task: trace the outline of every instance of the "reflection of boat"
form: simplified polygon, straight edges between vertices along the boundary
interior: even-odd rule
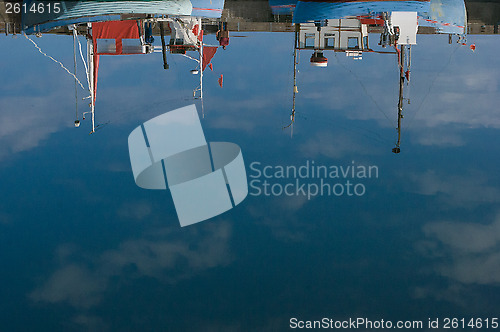
[[[419,21],[419,26],[431,27],[435,29],[437,33],[466,34],[466,10],[464,0],[439,0],[417,1],[333,1],[311,0],[302,0],[297,2],[294,12],[294,23],[301,23],[329,19],[338,19],[350,16],[374,16],[379,15],[385,12],[406,11],[414,11],[418,13]]]
[[[170,41],[167,46],[162,36],[162,48],[164,68],[168,68],[166,61],[166,49],[168,48],[172,54],[179,54],[197,62],[198,67],[190,72],[200,75],[200,84],[194,91],[192,96],[196,98],[198,92],[200,93],[199,98],[203,101],[203,72],[210,63],[217,50],[217,46],[208,46],[203,43],[203,34],[201,17],[178,17],[176,18],[166,18],[156,19],[160,24],[163,37],[163,28],[164,24],[168,24],[171,34]],[[198,59],[185,54],[189,51],[193,51],[198,53]],[[202,108],[203,111],[203,103]]]
[[[297,90],[297,52],[301,50],[309,50],[313,51],[310,61],[311,65],[318,67],[325,67],[329,64],[325,51],[342,52],[354,59],[362,59],[363,52],[372,52],[394,54],[398,56],[399,87],[397,123],[397,140],[392,152],[400,154],[402,120],[405,101],[409,103],[409,99],[404,97],[404,87],[409,84],[411,63],[411,45],[415,45],[419,25],[434,28],[435,33],[449,33],[451,42],[453,34],[459,35],[459,43],[464,44],[466,29],[466,13],[464,0],[395,1],[371,1],[299,0],[293,8],[293,19],[295,23],[294,82],[291,122],[285,128],[293,127],[295,120],[295,102]],[[374,50],[369,43],[370,27],[377,27],[378,32],[382,28],[379,44],[383,50]],[[287,3],[275,0],[270,0],[270,5],[287,7]]]
[[[294,12],[294,23],[301,23],[329,19],[339,19],[350,16],[363,16],[367,15],[372,16],[386,12],[399,11],[426,12],[430,10],[430,1],[385,1],[341,2],[328,2],[312,0],[310,1],[298,1],[297,5]]]
[[[99,60],[101,55],[116,55],[147,54],[153,52],[151,29],[154,23],[160,22],[164,68],[169,69],[166,60],[166,52],[167,46],[164,39],[164,24],[170,25],[171,37],[168,47],[171,53],[184,55],[196,61],[199,65],[200,84],[193,95],[196,97],[196,92],[200,91],[200,99],[203,99],[203,72],[215,54],[217,47],[208,47],[203,45],[203,34],[201,18],[194,17],[133,20],[87,23],[87,57],[89,65],[87,73],[91,101],[92,129],[91,133],[95,132],[95,102],[97,94],[97,82],[99,67]],[[186,51],[196,51],[200,57],[194,58],[186,55]],[[142,36],[140,27],[144,27]]]
[[[168,69],[166,54],[167,47],[173,53],[186,56],[198,62],[200,68],[191,72],[200,74],[200,85],[195,91],[194,95],[199,91],[201,100],[203,96],[203,71],[210,62],[216,51],[216,47],[203,47],[203,31],[201,21],[202,17],[216,18],[221,16],[225,0],[166,0],[120,1],[61,1],[57,3],[56,10],[50,11],[40,14],[27,11],[22,17],[22,25],[26,34],[39,33],[67,26],[74,34],[75,70],[76,75],[76,43],[78,39],[78,31],[83,32],[87,39],[87,62],[83,57],[80,45],[80,53],[86,69],[89,96],[83,99],[90,99],[90,111],[82,113],[85,120],[85,114],[90,113],[92,118],[92,134],[99,127],[95,122],[95,104],[97,93],[97,80],[99,68],[99,59],[101,55],[123,55],[152,53],[156,49],[153,45],[153,28],[159,23],[162,45],[164,69]],[[171,32],[171,37],[169,45],[165,44],[165,23]],[[186,51],[196,51],[199,55],[198,59],[187,55]],[[75,126],[80,126],[77,103],[76,107],[77,111]],[[25,0],[27,9],[34,0]],[[67,70],[81,86],[83,86],[76,76]],[[51,2],[47,1],[41,1],[48,9]],[[34,41],[29,40],[44,54]]]
[[[29,34],[48,31],[54,28],[73,24],[106,21],[121,20],[124,14],[143,15],[147,15],[158,17],[165,15],[172,16],[190,16],[212,18],[220,18],[224,4],[224,0],[153,0],[117,1],[95,0],[85,0],[83,1],[59,1],[57,10],[47,11],[43,13],[37,13],[29,11],[23,12],[22,23],[23,29],[25,33]],[[25,0],[26,8],[30,8],[30,4],[35,0]],[[50,1],[36,1],[45,4],[48,9]]]
[[[192,11],[192,3],[188,0],[165,0],[143,1],[87,1],[59,1],[61,10],[56,13],[56,11],[41,13],[34,13],[29,11],[23,12],[22,23],[24,30],[27,34],[47,31],[57,27],[73,24],[101,21],[118,20],[122,14],[170,15],[191,15]],[[32,0],[26,1],[28,9]]]
[[[392,151],[396,153],[400,153],[401,135],[401,121],[403,117],[404,96],[404,85],[409,83],[411,62],[411,45],[416,44],[417,27],[417,12],[392,12],[384,14],[376,19],[355,17],[349,17],[341,19],[334,19],[312,23],[296,23],[294,55],[294,83],[292,111],[290,124],[284,128],[293,127],[295,119],[295,101],[298,90],[296,81],[297,61],[297,52],[301,50],[309,50],[313,52],[310,61],[311,65],[318,67],[327,67],[328,61],[324,51],[342,52],[355,59],[362,59],[363,52],[374,52],[398,55],[399,79],[398,116],[397,126],[398,136],[396,144]],[[379,45],[385,47],[390,46],[395,51],[376,51],[369,46],[368,24],[384,26]]]
[[[141,20],[129,20],[125,21],[118,21],[87,23],[87,59],[88,63],[87,72],[87,77],[89,85],[91,104],[90,102],[92,122],[92,129],[91,133],[94,133],[96,129],[95,122],[95,104],[97,93],[97,85],[100,55],[114,55],[143,54],[152,53],[151,45],[145,42],[145,38],[140,35]]]

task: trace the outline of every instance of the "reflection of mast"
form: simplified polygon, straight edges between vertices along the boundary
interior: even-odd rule
[[[398,54],[399,76],[398,121],[397,129],[398,135],[396,144],[392,151],[394,153],[400,153],[401,135],[401,128],[403,116],[404,92],[405,78],[408,84],[410,78],[411,56],[411,45],[416,44],[416,38],[418,27],[418,17],[416,12],[393,12],[389,15],[383,15],[390,18],[385,21],[384,33],[389,33],[389,36],[383,37],[381,39],[381,44],[385,45],[385,39],[388,39],[389,43],[394,45]],[[398,44],[400,45],[398,49]]]
[[[297,71],[297,46],[296,48],[297,42],[297,38],[299,30],[299,26],[298,24],[296,25],[295,38],[294,56],[293,73],[293,92],[292,105],[292,109],[290,117],[291,123],[286,126],[282,128],[285,129],[291,127],[291,135],[293,135],[293,126],[295,119],[295,113],[296,97],[296,93],[298,93],[297,81],[296,77]]]
[[[203,63],[203,40],[200,41],[199,53],[199,57],[200,75],[200,96],[202,111],[202,116],[204,119],[204,112],[203,93],[203,70],[204,72]]]
[[[90,88],[90,97],[91,101],[90,105],[91,109],[92,129],[91,134],[95,132],[95,111],[96,81],[94,71],[96,64],[94,60],[94,46],[92,38],[87,38],[87,60],[89,64],[88,71],[89,82]],[[92,26],[89,22],[88,27],[90,29],[92,29]],[[92,32],[89,34],[92,35]]]
[[[163,21],[168,22],[171,30],[170,42],[168,46],[172,54],[179,54],[192,60],[198,63],[197,69],[190,70],[193,75],[200,75],[200,84],[193,92],[193,97],[199,99],[203,100],[203,72],[206,65],[208,65],[215,52],[208,52],[209,57],[204,61],[204,51],[202,22],[200,17],[180,17],[178,18],[171,18],[161,19],[160,23],[163,25]],[[188,51],[198,51],[198,59],[185,53]],[[201,94],[197,97],[198,90]],[[164,54],[164,62],[166,57]]]
[[[203,41],[200,41],[199,54],[199,63],[201,68],[200,73],[200,98],[203,102],[203,70],[204,72],[203,63]]]
[[[74,82],[75,90],[75,106],[76,118],[74,123],[75,127],[79,127],[80,123],[78,113],[78,90],[76,74],[77,74],[77,65],[76,48],[77,34],[76,27],[77,26],[73,25],[73,50],[74,66],[75,84]]]
[[[85,113],[91,113],[92,129],[90,135],[104,125],[102,124],[96,125],[95,116],[95,110],[99,61],[101,55],[149,54],[153,51],[152,43],[153,39],[151,32],[152,26],[151,22],[145,20],[144,39],[141,35],[139,29],[140,21],[134,20],[123,20],[119,21],[111,21],[87,23],[87,59],[88,67],[86,66],[87,77],[90,94],[90,105],[90,111],[82,113],[85,120]]]
[[[397,125],[398,138],[395,146],[392,150],[393,153],[400,153],[401,133],[401,124],[403,117],[404,90],[405,78],[409,83],[411,60],[411,45],[401,45],[398,53],[399,61],[399,87],[398,110],[398,127]]]
[[[162,36],[162,48],[164,67],[165,69],[169,68],[166,62],[166,50],[168,49],[171,54],[179,54],[197,63],[197,67],[189,71],[194,75],[199,75],[199,85],[193,91],[193,98],[201,100],[202,114],[204,114],[203,93],[203,83],[204,71],[208,65],[212,71],[212,66],[211,61],[215,54],[218,46],[213,46],[204,44],[203,39],[204,34],[202,24],[202,18],[195,16],[158,18],[156,21],[160,22],[160,32]],[[168,24],[170,32],[170,40],[167,46],[164,40],[164,32],[163,28],[165,23]],[[192,56],[186,53],[189,51],[198,52],[197,56]]]
[[[401,152],[400,151],[401,135],[401,122],[403,115],[402,116],[403,106],[403,99],[404,77],[404,73],[403,62],[405,55],[405,47],[402,45],[400,49],[399,56],[399,60],[400,64],[399,65],[400,69],[399,88],[398,111],[398,128],[397,126],[398,137],[396,145],[392,150],[392,152],[397,153]]]

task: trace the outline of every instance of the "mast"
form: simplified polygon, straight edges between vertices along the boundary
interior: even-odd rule
[[[77,33],[76,29],[77,29],[76,25],[73,25],[73,43],[74,67],[75,81],[74,85],[75,89],[75,108],[76,116],[74,124],[75,124],[75,127],[79,127],[80,123],[78,116],[78,89],[76,76],[77,72],[77,67],[76,46]]]
[[[94,133],[95,131],[95,92],[94,73],[94,69],[95,65],[94,60],[94,47],[92,39],[88,38],[87,41],[87,54],[89,66],[88,68],[88,72],[91,96],[90,97],[91,101],[90,105],[91,109],[92,127],[92,131],[89,133]],[[91,30],[91,23],[88,23],[88,29]]]
[[[200,76],[200,99],[203,100],[203,60],[203,41],[201,41],[200,44],[199,50],[199,54]]]
[[[292,113],[294,116],[295,112],[295,104],[296,94],[298,91],[296,75],[297,71],[297,49],[298,48],[294,47],[294,63],[293,68],[294,72],[293,81],[293,96]],[[296,39],[297,37],[298,32],[296,30]]]
[[[401,136],[402,122],[403,117],[404,93],[404,85],[405,79],[409,82],[411,63],[411,46],[407,45],[401,45],[399,53],[399,87],[398,110],[398,121],[397,128],[398,136],[397,140],[396,145],[392,150],[393,153],[400,153]]]
[[[200,57],[199,56],[200,76],[200,96],[202,111],[202,118],[204,118],[204,112],[203,93],[203,71],[204,73],[203,66],[203,39],[202,37],[200,41],[199,39],[199,45],[200,45],[199,49],[199,53]],[[203,37],[202,23],[200,18],[199,20],[200,32]]]
[[[298,92],[297,81],[296,77],[297,71],[297,50],[295,47],[294,52],[294,71],[293,84],[294,82],[293,89],[292,109],[291,118],[291,136],[293,136],[293,126],[295,119],[296,96]]]
[[[285,129],[291,126],[291,136],[293,136],[293,126],[295,119],[296,94],[298,93],[297,78],[296,79],[298,61],[297,63],[297,54],[298,44],[297,46],[298,40],[299,26],[300,25],[296,24],[295,35],[294,55],[293,60],[293,87],[292,108],[290,118],[291,121],[290,124],[282,128]]]

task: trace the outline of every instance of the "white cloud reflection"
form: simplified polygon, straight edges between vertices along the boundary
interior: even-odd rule
[[[143,220],[152,214],[153,210],[152,204],[147,201],[141,201],[137,202],[133,201],[131,202],[123,203],[119,208],[117,213],[120,217],[128,219],[139,220]]]
[[[51,134],[71,125],[71,115],[66,114],[65,105],[60,101],[63,100],[59,94],[53,94],[46,96],[5,97],[0,99],[0,133],[0,160],[12,154],[32,149],[36,147],[44,140],[48,138]]]
[[[87,309],[99,304],[106,292],[112,279],[151,277],[167,283],[174,283],[180,280],[192,277],[201,271],[230,263],[232,259],[229,246],[229,242],[232,231],[229,223],[205,223],[200,227],[188,229],[180,237],[177,229],[168,228],[157,230],[142,238],[124,241],[117,248],[108,250],[95,257],[88,259],[86,254],[77,262],[69,260],[75,258],[76,252],[69,254],[67,250],[75,250],[72,246],[65,245],[57,251],[56,256],[61,262],[60,266],[37,288],[28,295],[34,302],[59,303],[65,303],[80,309]]]
[[[483,313],[492,312],[495,303],[494,296],[488,301],[488,294],[493,294],[500,283],[500,213],[489,223],[484,223],[478,218],[470,222],[450,221],[449,220],[429,222],[422,227],[425,238],[417,242],[414,249],[429,261],[420,271],[425,277],[425,283],[413,288],[412,294],[414,298],[419,299],[431,298],[440,301],[444,301],[458,305],[469,312],[478,312]],[[431,278],[436,275],[438,279]]]
[[[491,224],[463,223],[449,222],[445,221],[441,222],[432,223],[425,225],[423,229],[426,236],[436,239],[445,246],[449,248],[454,252],[458,252],[466,254],[471,253],[481,253],[495,248],[500,242],[500,218],[499,218]]]
[[[476,171],[471,171],[466,175],[441,174],[433,170],[429,170],[421,173],[413,173],[403,176],[410,180],[409,185],[411,185],[411,191],[422,195],[431,196],[436,196],[439,201],[449,207],[463,207],[470,208],[485,204],[497,203],[500,202],[500,190],[491,183],[491,179],[484,174]]]
[[[87,308],[97,304],[100,300],[102,292],[106,289],[107,281],[105,277],[97,275],[84,266],[76,264],[69,264],[56,270],[42,286],[30,294],[30,298],[35,301],[39,301],[51,303],[66,303],[76,307]]]
[[[440,221],[427,224],[423,227],[424,233],[430,242],[437,244],[434,247],[427,245],[428,253],[436,257],[441,257],[441,262],[435,266],[435,272],[440,275],[457,281],[464,284],[496,284],[500,283],[500,214],[492,223],[486,224],[467,222],[460,222]]]
[[[344,135],[340,133],[335,133],[323,131],[315,134],[315,135],[299,145],[298,149],[302,153],[304,157],[311,158],[315,158],[320,156],[324,156],[330,158],[340,158],[346,155],[358,154],[371,155],[377,153],[369,145],[363,145],[363,141],[351,135]]]

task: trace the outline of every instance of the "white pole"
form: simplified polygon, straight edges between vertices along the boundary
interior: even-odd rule
[[[200,42],[200,57],[199,61],[200,67],[200,99],[203,100],[203,38]],[[202,33],[202,24],[201,19],[198,19],[199,29],[199,34]]]
[[[203,99],[203,44],[201,41],[200,49],[200,53],[199,51],[200,57],[200,61],[199,59],[200,67],[200,99]]]
[[[87,54],[89,66],[88,71],[89,71],[88,75],[89,79],[91,98],[91,104],[92,126],[92,132],[90,133],[94,133],[95,129],[95,115],[94,111],[95,101],[94,99],[95,95],[94,90],[95,92],[94,81],[94,59],[93,55],[94,55],[93,41],[89,38],[87,41],[87,50],[88,50]],[[92,28],[91,27],[91,24],[89,22],[88,27]]]

